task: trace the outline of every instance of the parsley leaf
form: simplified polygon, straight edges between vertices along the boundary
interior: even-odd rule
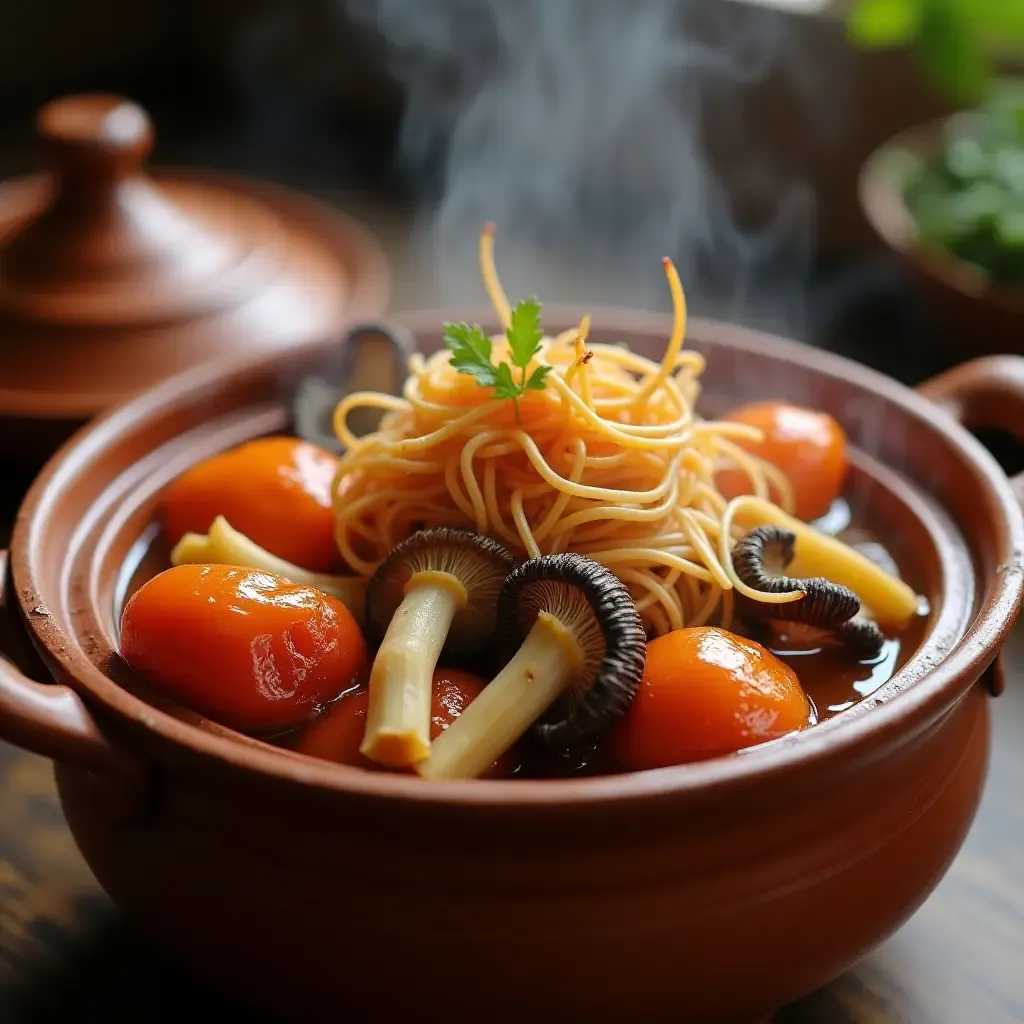
[[[482,387],[494,387],[497,383],[497,370],[491,361],[492,344],[490,339],[479,325],[445,323],[443,330],[444,343],[452,351],[451,364],[458,372],[473,375]]]
[[[496,367],[496,373],[497,383],[495,389],[495,396],[499,398],[510,398],[514,400],[521,394],[520,386],[514,381],[511,368],[507,362],[503,362]]]
[[[516,407],[517,419],[519,414],[518,399],[528,391],[542,391],[552,367],[547,365],[536,366],[528,377],[527,372],[530,362],[535,358],[541,347],[543,336],[540,318],[541,304],[536,298],[521,301],[512,312],[510,326],[505,330],[513,365],[506,361],[493,364],[492,342],[480,326],[463,323],[444,323],[443,342],[451,352],[450,363],[457,372],[473,376],[480,386],[493,388],[495,399],[511,399]],[[515,379],[513,368],[520,370],[520,380]]]
[[[510,325],[506,331],[506,335],[514,363],[523,373],[524,385],[526,368],[539,351],[543,335],[540,320],[541,303],[535,298],[520,302],[512,312]]]
[[[525,390],[543,390],[546,383],[546,377],[553,367],[546,365],[536,367],[525,384]]]

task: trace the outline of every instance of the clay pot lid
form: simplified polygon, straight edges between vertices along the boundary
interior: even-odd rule
[[[0,184],[0,416],[88,417],[130,393],[196,363],[244,351],[275,348],[333,336],[347,319],[378,314],[386,305],[388,272],[379,247],[353,222],[331,208],[278,187],[210,173],[143,170],[155,136],[145,110],[118,96],[90,94],[62,98],[42,108],[36,121],[37,135],[51,167],[50,175]]]

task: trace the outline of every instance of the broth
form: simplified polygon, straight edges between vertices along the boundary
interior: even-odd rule
[[[858,661],[841,648],[792,650],[779,643],[766,645],[795,671],[813,708],[813,721],[819,724],[845,712],[885,685],[917,649],[926,629],[928,616],[922,614],[909,623],[899,635],[888,637],[879,655],[869,661]],[[903,578],[913,586],[916,582],[907,555],[896,543],[890,546],[879,541],[885,531],[860,509],[854,510],[841,497],[818,525],[893,571],[900,566]],[[608,774],[622,771],[600,744],[559,754],[537,752],[524,742],[521,746],[521,766],[511,777],[560,778]],[[168,546],[155,524],[140,539],[124,567],[115,596],[115,622],[119,622],[124,604],[145,582],[170,566]],[[302,727],[265,740],[286,749],[293,748],[302,732]],[[341,694],[324,712],[358,687],[358,683]],[[138,688],[137,695],[146,700],[145,684]]]

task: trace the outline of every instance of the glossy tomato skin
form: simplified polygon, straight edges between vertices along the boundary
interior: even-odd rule
[[[328,573],[338,567],[340,559],[334,539],[334,521],[331,492],[337,461],[333,454],[304,440],[288,437],[267,437],[248,442],[196,465],[173,481],[164,491],[161,508],[164,531],[172,546],[187,532],[206,533],[216,516],[223,515],[231,526],[276,555],[309,570]]]
[[[229,566],[188,564],[166,570],[144,584],[126,604],[121,620],[121,653],[128,665],[153,685],[182,704],[218,722],[245,732],[270,733],[299,725],[350,685],[367,663],[366,643],[351,613],[339,601],[309,587],[293,584],[267,572]]]
[[[362,686],[342,697],[319,718],[304,729],[293,746],[297,751],[323,759],[373,770],[384,770],[359,752],[359,747],[363,740],[368,704],[368,690]],[[434,672],[431,715],[431,739],[436,739],[484,689],[485,680],[465,672],[440,668]],[[483,777],[488,778],[508,777],[518,766],[517,754],[514,747],[495,762]]]
[[[740,447],[771,462],[789,478],[794,490],[797,516],[809,521],[825,514],[843,488],[847,467],[845,434],[838,422],[827,413],[775,401],[745,405],[730,412],[724,419],[756,427],[764,433],[764,440],[760,442],[738,441]],[[716,484],[725,497],[730,498],[750,492],[750,481],[743,472],[730,469],[716,474]]]
[[[806,727],[811,721],[811,706],[793,670],[765,648],[752,641],[716,627],[693,627],[674,631],[649,642],[644,677],[629,710],[610,738],[613,754],[623,767],[632,770],[663,767],[726,755]]]

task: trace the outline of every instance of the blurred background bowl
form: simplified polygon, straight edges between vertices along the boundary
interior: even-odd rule
[[[904,198],[909,176],[923,162],[938,158],[946,131],[961,114],[946,118],[934,120],[901,132],[876,150],[864,164],[859,181],[860,201],[866,218],[879,237],[906,266],[921,293],[955,346],[966,356],[973,353],[1018,352],[1024,350],[1024,291],[996,283],[954,255],[920,242],[915,220]]]

